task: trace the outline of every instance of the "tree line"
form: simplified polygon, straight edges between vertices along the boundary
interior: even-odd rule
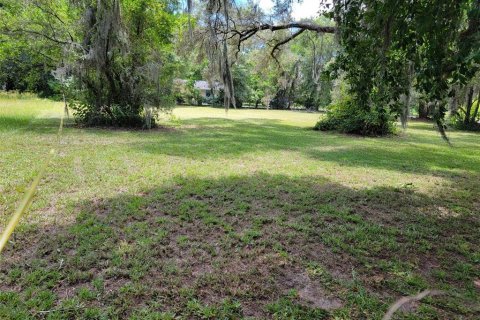
[[[82,125],[153,126],[158,109],[168,110],[178,101],[196,101],[222,105],[227,108],[245,106],[287,109],[299,106],[313,110],[325,109],[328,113],[315,127],[321,130],[331,130],[368,135],[381,135],[393,132],[397,119],[405,126],[412,114],[433,119],[444,137],[448,124],[462,129],[478,130],[480,87],[478,72],[480,56],[480,0],[430,0],[410,1],[346,0],[320,1],[317,18],[297,21],[292,18],[292,0],[276,0],[272,12],[265,12],[254,2],[237,2],[233,0],[189,0],[185,3],[175,0],[26,0],[22,2],[11,0],[0,0],[0,83],[6,89],[29,90],[47,96],[64,93],[75,112],[77,121]],[[221,84],[221,89],[206,101],[193,90],[177,90],[173,79],[184,79],[191,83],[199,79]]]

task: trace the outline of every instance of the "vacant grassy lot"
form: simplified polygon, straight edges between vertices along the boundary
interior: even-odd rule
[[[311,131],[318,114],[281,111],[231,110],[227,116],[222,109],[202,108],[178,108],[173,120],[163,120],[168,127],[150,132],[118,130],[65,128],[59,152],[41,185],[33,206],[0,259],[0,319],[380,319],[390,304],[400,297],[429,288],[443,290],[446,295],[431,297],[409,305],[396,315],[396,319],[480,319],[480,291],[473,283],[480,275],[480,134],[449,132],[454,147],[447,147],[429,123],[412,122],[407,132],[389,138],[364,138]],[[62,104],[36,99],[13,99],[2,96],[0,100],[0,229],[4,226],[48,151],[56,142],[56,129]]]

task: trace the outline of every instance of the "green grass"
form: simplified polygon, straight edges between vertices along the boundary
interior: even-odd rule
[[[165,117],[162,130],[137,131],[77,128],[70,124],[65,129],[59,152],[41,184],[30,213],[26,215],[0,259],[0,319],[379,319],[396,299],[428,288],[444,290],[446,295],[427,298],[397,314],[395,319],[479,319],[480,290],[474,286],[474,280],[480,278],[480,134],[448,132],[454,147],[447,147],[429,122],[412,122],[406,132],[386,138],[364,138],[310,130],[320,115],[312,113],[265,110],[230,110],[226,115],[223,109],[184,107],[175,109],[173,118]],[[14,99],[1,95],[0,100],[0,226],[4,226],[49,150],[54,144],[62,104],[34,98]]]

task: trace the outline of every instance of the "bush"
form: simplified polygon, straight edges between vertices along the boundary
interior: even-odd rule
[[[269,107],[271,109],[287,109],[289,108],[290,100],[286,91],[287,90],[282,89],[278,91],[270,102]]]
[[[219,96],[214,96],[213,94],[209,96],[207,96],[204,100],[204,101],[207,105],[216,106],[222,106],[223,104],[223,97],[221,101],[220,100]]]
[[[184,96],[180,94],[176,93],[175,94],[175,103],[178,104],[186,104],[186,100]]]
[[[218,95],[214,98],[211,99],[213,105],[225,106],[224,105],[224,101],[225,93],[223,89],[220,89]],[[240,95],[237,95],[237,91],[235,91],[235,99],[236,105],[235,107],[240,108],[243,106],[243,101],[244,101]],[[232,102],[231,102],[229,107],[232,108],[234,107],[233,104]]]
[[[465,113],[461,110],[459,110],[456,114],[452,115],[450,119],[449,120],[449,125],[454,128],[459,130],[470,131],[480,131],[480,123],[478,123],[476,118],[475,120],[471,119],[466,124],[465,121]]]
[[[329,106],[326,117],[322,119],[315,125],[314,129],[324,131],[337,131],[347,133],[374,136],[389,134],[394,132],[394,117],[384,110],[379,110],[372,108],[369,110],[365,110],[360,108],[353,103],[351,99],[345,99],[337,103]]]
[[[103,126],[126,127],[144,127],[144,119],[138,110],[124,106],[113,105],[109,107],[104,107],[97,109],[93,109],[91,106],[83,104],[69,104],[74,111],[75,119],[77,123],[88,126]]]

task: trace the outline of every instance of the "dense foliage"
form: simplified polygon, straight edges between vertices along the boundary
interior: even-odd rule
[[[450,124],[457,129],[476,131],[480,130],[480,113],[479,115],[480,107],[480,74],[478,74],[470,80],[465,86],[456,86],[452,91],[452,96],[450,106],[450,114],[451,112]]]
[[[374,109],[367,111],[363,110],[357,106],[355,102],[350,99],[329,105],[327,116],[315,125],[315,129],[325,131],[335,130],[346,133],[352,133],[372,136],[379,135],[383,135],[394,132],[394,119],[385,112],[378,109]]]
[[[41,1],[27,1],[23,4],[7,0],[1,10],[3,24],[2,29],[3,36],[14,48],[21,42],[28,41],[31,48],[48,57],[51,66],[60,67],[62,76],[57,78],[67,92],[71,107],[75,108],[78,122],[87,125],[137,126],[152,126],[154,122],[152,108],[167,108],[173,105],[173,98],[171,88],[176,63],[172,48],[172,30],[176,26],[178,18],[174,13],[175,7],[171,1],[143,0],[108,0],[71,2],[62,0],[45,0]]]
[[[352,101],[355,105],[355,114],[363,114],[359,119],[359,126],[354,132],[362,133],[369,132],[370,121],[386,124],[400,115],[405,122],[408,115],[410,94],[412,85],[433,105],[433,116],[442,131],[444,127],[444,119],[447,109],[447,100],[452,84],[464,82],[472,76],[480,58],[479,49],[479,2],[470,0],[458,1],[436,0],[414,1],[392,1],[359,0],[350,2],[336,1],[331,16],[338,25],[341,50],[331,69],[331,74],[335,77],[342,75],[348,84]],[[318,128],[330,128],[332,123],[336,123],[339,129],[343,129],[341,116],[352,108],[346,103],[342,112],[331,112],[323,124],[319,124]],[[383,134],[388,126],[382,125],[373,134]],[[334,108],[343,108],[340,104]]]
[[[59,94],[59,83],[55,80],[50,71],[51,67],[43,61],[42,57],[39,57],[32,53],[26,48],[19,48],[15,50],[2,50],[0,61],[0,88],[8,91],[15,90],[22,92],[29,91],[37,93],[41,97],[54,97]]]

